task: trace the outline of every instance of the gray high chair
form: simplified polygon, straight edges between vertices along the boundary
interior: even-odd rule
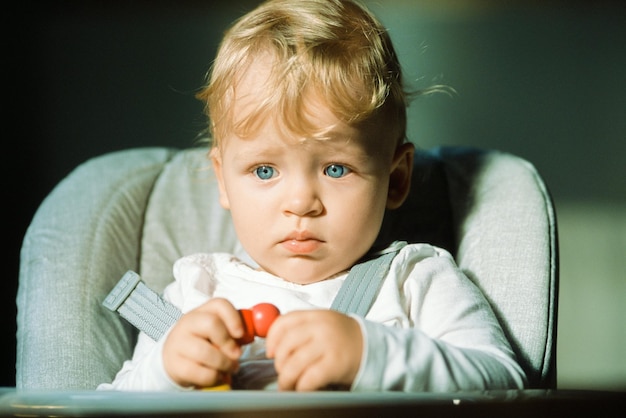
[[[220,207],[206,149],[139,148],[111,153],[85,162],[64,179],[41,204],[27,232],[22,247],[18,295],[16,384],[18,388],[88,390],[103,382],[110,382],[125,360],[131,357],[137,331],[119,316],[103,307],[101,302],[127,270],[138,271],[149,287],[159,292],[171,281],[172,264],[178,257],[192,253],[218,251],[241,252],[228,213]],[[496,151],[452,147],[422,151],[417,155],[410,197],[401,209],[387,213],[379,241],[402,240],[433,243],[449,250],[467,275],[483,290],[493,307],[529,379],[530,388],[556,388],[556,331],[558,279],[558,251],[555,213],[546,186],[533,166],[519,157]]]

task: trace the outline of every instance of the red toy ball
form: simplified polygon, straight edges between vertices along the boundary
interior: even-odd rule
[[[280,314],[280,312],[277,307],[272,304],[268,303],[259,303],[252,308],[253,321],[254,325],[255,334],[262,338],[266,337],[270,327],[274,321]]]
[[[251,309],[241,309],[239,310],[245,330],[244,334],[241,338],[237,339],[237,343],[240,345],[248,344],[254,341],[254,337],[258,336],[262,338],[266,337],[270,327],[274,321],[280,314],[280,312],[277,307],[269,303],[259,303]]]

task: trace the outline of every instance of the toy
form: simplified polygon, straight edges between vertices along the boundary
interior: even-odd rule
[[[244,335],[236,340],[239,345],[245,345],[254,341],[255,336],[265,338],[272,324],[281,313],[275,305],[268,303],[260,303],[249,309],[241,309],[239,310],[244,326]],[[215,391],[230,390],[230,376],[227,376],[226,381],[222,384],[202,389],[208,391]]]
[[[273,304],[265,303],[260,303],[249,309],[239,309],[245,329],[244,336],[238,339],[237,342],[241,345],[249,344],[253,341],[255,336],[263,338],[266,337],[270,327],[276,318],[280,315],[280,311]]]

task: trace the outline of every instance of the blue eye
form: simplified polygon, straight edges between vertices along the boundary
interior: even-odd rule
[[[350,172],[350,169],[342,165],[336,164],[331,164],[324,169],[324,174],[327,175],[332,178],[340,178],[346,175]]]
[[[270,179],[275,176],[275,171],[273,167],[263,165],[256,168],[255,168],[254,172],[257,177],[262,180],[266,180]]]

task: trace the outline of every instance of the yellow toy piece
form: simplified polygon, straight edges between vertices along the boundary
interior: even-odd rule
[[[231,390],[231,388],[230,384],[226,383],[223,384],[214,386],[201,389],[203,391],[227,391]]]
[[[232,389],[231,384],[231,376],[227,374],[223,377],[223,383],[215,385],[215,386],[206,387],[201,389],[203,391],[228,391]]]

